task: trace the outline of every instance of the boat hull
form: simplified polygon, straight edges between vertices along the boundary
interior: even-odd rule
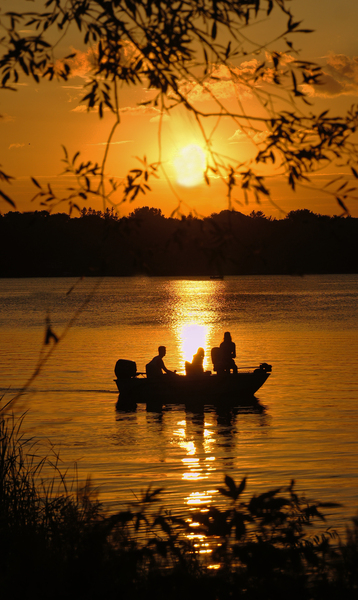
[[[118,407],[123,403],[130,403],[185,404],[203,405],[208,404],[234,404],[244,406],[251,403],[255,394],[267,380],[270,373],[262,369],[257,369],[252,372],[244,372],[236,374],[203,374],[195,376],[171,375],[164,375],[157,379],[148,379],[144,377],[121,378],[115,380],[119,392]]]

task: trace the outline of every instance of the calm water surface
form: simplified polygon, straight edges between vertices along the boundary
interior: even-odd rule
[[[46,445],[48,440],[59,451],[64,470],[76,462],[81,480],[90,474],[100,489],[100,497],[112,510],[124,506],[149,485],[165,488],[163,500],[178,513],[191,506],[221,501],[216,491],[226,473],[237,481],[248,476],[247,494],[287,485],[293,477],[297,482],[297,489],[318,500],[343,502],[342,508],[325,511],[340,528],[358,509],[358,276],[345,276],[269,277],[239,277],[222,280],[144,278],[91,280],[81,281],[68,293],[76,281],[72,279],[38,279],[0,280],[0,392],[9,400],[26,381],[37,364],[43,341],[47,315],[56,334],[61,335],[96,283],[98,287],[23,398],[22,410],[27,410],[24,428]],[[184,406],[166,406],[162,413],[147,412],[145,406],[138,406],[137,412],[123,413],[114,411],[117,398],[113,369],[117,358],[133,359],[141,372],[161,344],[167,345],[166,365],[180,373],[200,345],[206,350],[206,369],[211,369],[209,348],[220,343],[225,330],[231,332],[236,345],[238,366],[255,366],[261,362],[273,364],[272,375],[257,395],[264,409],[260,414],[236,409],[224,416],[208,405],[202,415],[186,412]]]

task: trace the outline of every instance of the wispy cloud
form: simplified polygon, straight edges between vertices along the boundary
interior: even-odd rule
[[[152,115],[154,119],[154,117],[160,117],[161,111],[155,107],[148,105],[142,105],[140,104],[135,106],[128,106],[120,109],[120,113],[127,114],[132,116]]]
[[[335,97],[343,95],[358,95],[358,56],[352,57],[342,54],[337,54],[331,53],[325,59],[325,63],[322,67],[322,74],[319,85],[307,85],[303,86],[303,91],[312,97]]]
[[[86,51],[81,51],[71,47],[71,53],[76,55],[72,58],[67,60],[66,63],[70,66],[71,70],[69,78],[78,77],[88,81],[95,68],[98,66],[98,46],[94,45]],[[125,67],[129,67],[132,63],[136,63],[141,56],[140,52],[132,42],[128,41],[122,41],[120,49],[118,47],[117,57],[118,65]],[[61,68],[64,61],[62,60],[56,62],[56,68]],[[105,57],[101,60],[106,61]]]
[[[66,61],[69,65],[71,69],[70,78],[79,77],[87,81],[89,80],[91,72],[93,72],[94,66],[95,68],[98,53],[96,47],[92,47],[94,48],[90,48],[85,52],[81,51],[71,48],[72,53],[76,55],[74,57]],[[61,69],[63,61],[57,61],[56,66],[57,69]]]
[[[8,149],[16,149],[24,147],[27,144],[23,143],[13,143],[12,145],[11,143]]]
[[[98,113],[99,109],[98,106],[92,107],[93,108],[88,108],[87,105],[81,104],[75,107],[76,108],[71,109],[71,112],[82,113],[88,113],[86,112],[94,113]],[[108,107],[105,107],[104,110],[109,110]]]
[[[153,116],[150,120],[150,122],[169,121],[170,119],[170,117],[166,114],[160,114]]]
[[[213,69],[209,77],[205,81],[199,82],[183,82],[180,92],[188,98],[192,102],[201,102],[210,100],[215,98],[219,100],[234,98],[249,99],[253,97],[254,91],[261,87],[265,83],[271,83],[276,72],[273,67],[273,62],[270,55],[266,52],[265,61],[265,65],[260,72],[260,78],[257,77],[256,71],[260,63],[256,58],[247,61],[243,61],[239,66],[230,68],[225,65],[214,65]],[[295,60],[290,54],[282,53],[280,57],[279,69],[278,70],[281,75],[285,72],[287,65]]]
[[[0,114],[0,122],[2,123],[6,123],[15,121],[15,117],[6,113],[2,113],[4,114]]]
[[[228,141],[232,143],[243,143],[252,142],[258,144],[264,141],[267,137],[269,133],[268,131],[248,131],[246,132],[239,128],[234,133],[229,139]]]
[[[187,97],[190,102],[204,102],[216,98],[221,100],[236,97],[251,97],[251,90],[248,81],[248,75],[252,75],[258,63],[256,60],[243,62],[239,67],[231,69],[224,65],[219,65],[214,68],[210,76],[204,82],[186,81],[181,84],[180,91],[183,96]]]
[[[133,140],[121,140],[123,141],[110,142],[110,145],[119,145],[123,144],[132,143],[135,141]],[[107,142],[99,142],[97,143],[89,143],[86,145],[95,146],[105,146],[109,143]]]
[[[136,106],[128,106],[120,109],[119,113],[134,117],[143,116],[152,116],[149,122],[156,122],[160,120],[161,117],[164,120],[168,120],[169,116],[165,114],[162,114],[160,110],[156,108],[151,106],[138,105]],[[98,106],[93,107],[88,110],[87,105],[81,104],[70,110],[72,111],[70,112],[85,113],[89,112],[94,113],[98,113]],[[103,111],[107,111],[111,110],[107,107],[103,107]]]
[[[266,54],[264,67],[260,72],[260,78],[256,79],[256,70],[259,64],[257,59],[242,62],[240,66],[230,69],[223,64],[214,68],[210,77],[205,81],[200,83],[184,81],[180,91],[193,102],[202,102],[215,98],[219,100],[233,98],[251,98],[257,88],[272,82],[275,72],[270,55]],[[303,85],[302,90],[311,97],[335,97],[343,95],[358,95],[358,56],[350,57],[346,55],[330,53],[325,59],[322,69],[322,75],[318,85]],[[287,66],[295,60],[290,54],[282,53],[279,58],[278,76],[287,74]]]

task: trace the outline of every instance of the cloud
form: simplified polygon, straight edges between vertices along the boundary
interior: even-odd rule
[[[159,109],[150,105],[140,105],[142,104],[133,107],[129,106],[120,109],[120,112],[135,116],[147,115],[160,116],[161,112]]]
[[[151,116],[148,122],[157,122],[161,119],[166,122],[170,118],[167,114],[163,114],[160,110],[155,107],[147,105],[138,105],[136,106],[130,106],[124,107],[120,109],[120,114],[125,114],[129,116],[139,117],[140,116]],[[91,108],[88,112],[88,108],[86,104],[81,104],[70,110],[71,112],[84,113],[90,112],[91,113],[98,113],[98,106]],[[111,110],[107,107],[104,107],[103,110],[107,111]]]
[[[13,149],[14,148],[16,149],[24,147],[27,144],[23,143],[12,143],[14,144],[10,144],[9,149]]]
[[[71,70],[70,77],[79,77],[87,81],[89,80],[91,72],[93,72],[94,68],[96,64],[98,52],[96,47],[92,47],[94,48],[90,48],[85,52],[81,51],[71,48],[71,53],[75,54],[75,56],[65,62],[70,66]],[[56,69],[62,69],[64,61],[60,60],[56,62]]]
[[[110,145],[119,145],[123,144],[132,143],[135,141],[133,140],[121,140],[123,141],[110,142]],[[108,142],[101,142],[97,143],[89,143],[86,145],[97,146],[107,146]]]
[[[229,139],[228,141],[232,143],[241,143],[252,142],[256,144],[259,144],[265,141],[269,133],[268,131],[248,131],[246,132],[239,128],[234,133]]]
[[[75,107],[76,108],[71,109],[71,112],[84,113],[90,112],[91,113],[98,113],[100,107],[96,106],[88,109],[87,105],[81,104]],[[110,110],[106,106],[104,110]]]
[[[189,81],[183,81],[180,87],[181,94],[188,98],[189,102],[202,102],[214,99],[222,100],[240,96],[248,98],[252,96],[251,89],[251,85],[249,81],[258,63],[255,58],[251,61],[245,61],[238,67],[229,69],[226,65],[219,65],[215,66],[210,76],[206,80],[201,82]]]
[[[151,116],[148,122],[157,122],[161,120],[166,121],[170,119],[169,115],[163,112],[159,109],[153,106],[140,104],[136,106],[129,106],[121,108],[120,111],[121,114],[125,114],[136,117],[141,116],[147,116],[145,115]]]
[[[219,100],[232,98],[249,99],[253,97],[254,90],[262,87],[263,83],[272,83],[275,70],[270,65],[274,63],[268,52],[265,57],[265,64],[258,79],[256,71],[260,63],[256,58],[247,61],[243,61],[239,66],[230,68],[225,65],[218,65],[214,66],[212,73],[206,80],[199,83],[194,81],[188,82],[183,82],[180,91],[184,95],[192,102],[201,102],[213,99]],[[294,61],[294,58],[288,54],[282,53],[280,56],[278,75],[283,74],[286,70],[286,65]]]
[[[327,57],[327,64],[330,69],[334,72],[339,75],[347,78],[348,80],[352,80],[358,83],[358,57],[351,58],[341,54],[337,55],[332,53]]]
[[[335,97],[343,95],[358,95],[358,57],[352,58],[342,54],[336,54],[332,53],[325,58],[325,63],[322,67],[322,74],[319,85],[307,85],[303,86],[303,91],[312,97]]]
[[[0,119],[1,123],[6,123],[15,121],[15,117],[6,113],[2,113],[4,114],[0,114]]]
[[[69,78],[78,77],[88,81],[95,68],[98,66],[98,46],[94,45],[86,51],[81,51],[71,47],[71,53],[76,55],[72,58],[65,61],[71,67]],[[128,41],[122,41],[116,56],[117,60],[117,65],[128,69],[130,66],[135,64],[141,56],[140,52],[132,42]],[[56,69],[62,69],[65,60],[62,59],[56,62]],[[105,64],[106,59],[104,56],[101,64]]]
[[[170,117],[166,114],[161,114],[153,116],[150,120],[150,122],[155,122],[166,121],[170,120]]]

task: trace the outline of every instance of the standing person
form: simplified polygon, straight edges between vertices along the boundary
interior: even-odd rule
[[[234,358],[236,358],[236,345],[232,340],[230,332],[225,332],[224,336],[223,341],[220,345],[220,363],[221,369],[225,372],[230,373],[231,369],[236,375],[237,371],[237,367],[235,363]]]
[[[148,378],[154,378],[163,376],[163,371],[167,374],[174,374],[175,372],[171,371],[165,367],[164,363],[163,358],[166,354],[166,346],[159,346],[158,351],[158,355],[151,360],[146,366],[146,373]]]

